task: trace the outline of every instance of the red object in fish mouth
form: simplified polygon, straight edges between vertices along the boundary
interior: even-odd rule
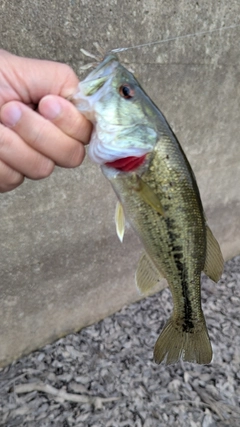
[[[145,159],[146,155],[141,156],[143,157],[136,157],[132,156],[116,160],[116,161],[106,163],[106,164],[104,165],[109,166],[122,171],[125,172],[129,172],[137,168],[141,165],[142,165]]]

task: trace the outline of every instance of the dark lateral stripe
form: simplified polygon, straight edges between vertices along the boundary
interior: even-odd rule
[[[192,307],[189,292],[188,274],[188,270],[186,266],[182,261],[183,256],[182,249],[180,246],[175,245],[177,235],[171,230],[174,230],[174,219],[167,218],[166,220],[170,242],[172,247],[172,254],[174,258],[176,266],[180,274],[181,282],[182,293],[184,301],[183,326],[183,331],[186,332],[191,331],[194,327],[192,320]]]

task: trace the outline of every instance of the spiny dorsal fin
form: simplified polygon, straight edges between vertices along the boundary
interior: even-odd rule
[[[140,176],[137,176],[138,182],[138,186],[136,190],[145,202],[146,203],[151,206],[154,210],[163,215],[164,215],[164,210],[160,200],[153,190],[148,184],[144,182]]]
[[[124,213],[123,208],[120,202],[118,201],[116,205],[115,216],[115,222],[117,235],[120,241],[122,242],[123,240],[125,228],[125,217]]]
[[[204,273],[215,282],[218,282],[221,276],[223,271],[224,261],[219,244],[213,234],[208,225],[206,225],[206,230],[207,246],[205,264],[204,269]]]
[[[141,257],[138,264],[135,276],[136,284],[141,294],[146,295],[148,295],[153,289],[159,281],[160,279],[164,278],[163,274],[159,271],[158,270],[152,262],[146,253],[144,253]]]

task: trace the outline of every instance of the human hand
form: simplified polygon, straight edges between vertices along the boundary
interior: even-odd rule
[[[0,192],[10,191],[22,183],[25,177],[36,180],[49,176],[53,171],[55,165],[69,168],[79,166],[84,159],[85,151],[84,144],[88,143],[92,129],[91,125],[66,98],[73,94],[78,84],[78,78],[70,67],[64,64],[48,61],[18,57],[0,49]]]

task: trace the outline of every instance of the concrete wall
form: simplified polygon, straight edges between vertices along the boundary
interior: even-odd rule
[[[139,242],[132,232],[128,231],[123,244],[119,244],[114,227],[115,196],[96,166],[86,160],[80,168],[73,170],[57,169],[52,176],[41,182],[26,181],[21,187],[10,193],[0,195],[0,366],[69,332],[75,331],[100,319],[139,297],[134,284],[134,272],[140,252]],[[225,259],[240,253],[239,217],[240,203],[239,183],[240,179],[240,114],[239,110],[240,86],[238,28],[199,37],[183,39],[155,46],[127,52],[121,55],[121,59],[128,62],[149,94],[162,110],[179,138],[196,174],[209,223],[221,244]],[[78,72],[81,65],[87,61],[80,52],[81,47],[94,52],[93,42],[97,41],[106,49],[143,43],[159,39],[236,24],[240,15],[240,3],[236,0],[218,2],[183,0],[121,0],[108,0],[101,2],[90,0],[12,0],[1,0],[0,21],[1,47],[19,55],[67,62]]]

